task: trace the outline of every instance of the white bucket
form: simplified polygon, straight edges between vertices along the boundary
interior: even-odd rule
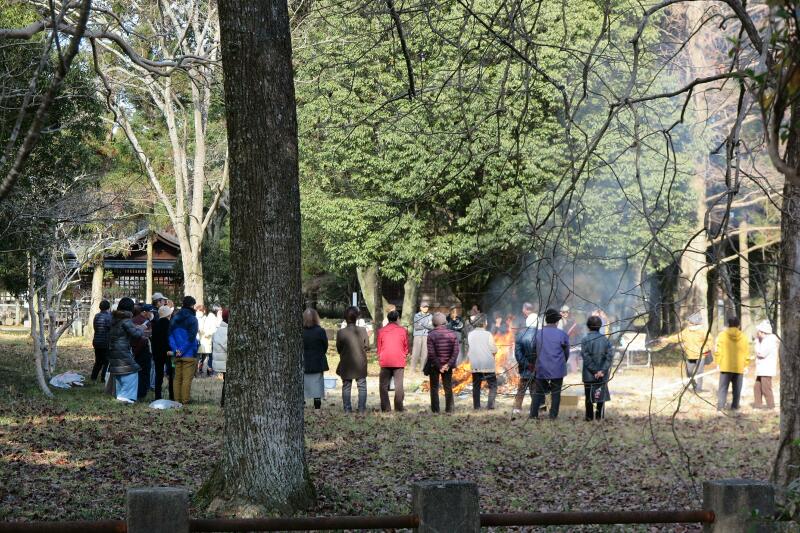
[[[324,377],[324,388],[327,389],[335,389],[337,384],[337,378],[329,377]]]

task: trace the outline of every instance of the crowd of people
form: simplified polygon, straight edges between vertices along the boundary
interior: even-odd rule
[[[610,400],[609,383],[615,351],[610,338],[611,322],[600,308],[590,313],[583,327],[571,317],[569,306],[547,310],[540,315],[532,303],[523,303],[520,321],[512,315],[493,314],[492,321],[474,305],[463,319],[454,307],[449,314],[430,312],[430,302],[422,300],[409,331],[399,323],[399,313],[394,309],[387,314],[384,327],[377,332],[376,345],[378,358],[380,406],[382,411],[392,411],[389,393],[394,386],[394,411],[404,411],[404,379],[406,371],[428,375],[431,412],[440,413],[440,390],[443,389],[445,413],[454,411],[453,371],[461,361],[467,361],[471,372],[473,409],[480,409],[483,386],[489,391],[485,409],[495,409],[498,386],[495,335],[513,334],[513,352],[519,378],[511,413],[520,414],[526,394],[531,398],[529,418],[538,418],[543,410],[552,419],[558,418],[564,379],[570,371],[580,371],[584,389],[585,420],[590,421],[604,419],[606,403]],[[674,335],[656,340],[656,345],[680,344],[685,356],[685,369],[693,387],[701,393],[704,365],[716,356],[720,374],[717,404],[719,409],[727,408],[728,389],[732,389],[731,410],[739,409],[744,372],[750,360],[751,346],[736,317],[728,318],[726,329],[713,340],[699,312],[688,318],[689,327]],[[358,390],[358,412],[366,412],[368,332],[358,325],[359,311],[355,306],[345,310],[344,327],[336,333],[336,348],[341,360],[335,372],[342,378],[342,404],[345,412],[352,412],[352,383],[355,379]],[[778,344],[769,322],[758,324],[754,348],[756,371],[754,390],[754,408],[775,408],[771,381],[777,372]],[[306,361],[306,398],[314,398],[314,408],[320,408],[324,387],[321,374],[329,367],[322,348],[328,341],[315,310],[309,309],[305,313],[304,353]]]
[[[530,417],[537,418],[545,408],[550,418],[558,417],[561,392],[574,346],[580,346],[578,356],[583,363],[587,420],[602,419],[604,412],[603,405],[610,398],[607,385],[613,356],[612,344],[601,330],[609,324],[602,310],[595,312],[587,322],[588,333],[582,342],[577,342],[579,331],[567,305],[559,310],[549,309],[540,317],[531,303],[522,306],[522,321],[516,321],[513,316],[494,315],[492,325],[476,304],[463,319],[453,307],[448,315],[440,312],[430,313],[430,302],[423,300],[414,316],[409,338],[409,331],[399,323],[400,314],[394,308],[388,312],[384,326],[377,332],[376,344],[379,367],[379,394],[381,411],[404,411],[404,379],[406,371],[428,375],[431,411],[440,413],[440,392],[443,388],[445,413],[454,411],[453,372],[461,360],[468,361],[472,380],[473,409],[481,409],[482,384],[488,388],[487,410],[495,409],[498,386],[496,334],[513,333],[513,349],[520,379],[514,402],[514,413],[520,413],[527,392],[531,397]],[[352,412],[352,385],[354,380],[358,390],[357,412],[366,413],[368,332],[358,324],[359,310],[355,306],[345,310],[343,327],[337,331],[335,342],[340,361],[336,370],[342,381],[342,405],[345,412]],[[328,340],[316,310],[308,309],[303,314],[304,327],[303,338],[305,368],[304,391],[306,399],[313,399],[315,409],[319,409],[324,392],[322,373],[329,368],[325,352]],[[394,391],[393,406],[388,395],[393,385]],[[545,395],[550,395],[549,408],[545,407]]]
[[[378,358],[380,407],[382,411],[404,411],[404,381],[406,370],[428,376],[431,412],[440,413],[440,389],[443,389],[445,413],[454,411],[453,373],[459,363],[466,361],[471,375],[473,409],[481,409],[482,386],[489,390],[485,409],[495,409],[498,386],[496,335],[512,335],[513,354],[519,379],[511,413],[520,414],[526,394],[531,396],[529,418],[538,418],[545,409],[552,420],[558,417],[564,379],[570,371],[582,371],[586,421],[603,419],[605,403],[611,399],[608,387],[614,352],[609,336],[609,318],[599,309],[586,319],[585,334],[566,306],[539,314],[531,303],[523,303],[519,321],[512,315],[495,314],[490,321],[476,304],[463,319],[453,307],[448,314],[430,311],[430,302],[422,300],[409,331],[399,323],[400,315],[395,308],[387,313],[385,324],[377,333],[376,344]],[[224,406],[227,351],[228,310],[215,306],[208,310],[191,296],[184,297],[180,310],[160,293],[154,293],[150,304],[122,297],[114,307],[104,299],[93,321],[95,361],[90,379],[106,382],[106,390],[122,403],[146,402],[152,389],[156,400],[161,399],[165,376],[169,399],[188,405],[194,377],[218,375],[223,381],[221,402]],[[751,360],[755,358],[754,407],[772,409],[775,405],[771,379],[777,374],[778,341],[768,320],[759,324],[753,346],[741,329],[738,317],[729,317],[726,328],[714,340],[700,312],[688,317],[689,326],[674,335],[655,340],[655,345],[679,344],[685,358],[685,371],[695,392],[703,392],[704,367],[715,359],[719,368],[718,409],[728,408],[728,390],[732,397],[730,408],[736,411],[740,407],[743,376]],[[345,310],[343,327],[336,332],[335,344],[340,360],[335,372],[341,378],[343,411],[352,412],[353,381],[357,389],[357,413],[367,412],[367,354],[370,342],[367,330],[359,324],[360,311],[354,306]],[[320,409],[325,392],[324,373],[329,370],[327,358],[328,338],[315,309],[306,309],[303,314],[304,398],[313,400],[314,409]],[[389,394],[394,389],[393,406]]]
[[[153,391],[155,400],[162,400],[164,381],[166,376],[169,400],[185,404],[190,403],[192,381],[197,376],[219,375],[223,382],[221,402],[224,406],[224,375],[226,370],[228,310],[215,306],[208,310],[191,296],[184,296],[181,308],[175,311],[174,304],[159,292],[152,295],[151,303],[139,302],[127,297],[120,299],[114,307],[106,300],[100,301],[100,311],[93,317],[95,362],[91,374],[92,381],[100,380],[106,384],[106,391],[121,402],[129,404],[149,400],[149,391]]]

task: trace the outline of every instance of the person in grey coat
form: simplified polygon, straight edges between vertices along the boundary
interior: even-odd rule
[[[469,333],[468,340],[469,347],[467,357],[469,361],[472,373],[472,383],[473,405],[474,409],[480,409],[481,383],[486,380],[489,390],[487,409],[491,410],[495,408],[495,400],[497,393],[497,381],[495,356],[497,349],[492,334],[485,329],[487,325],[485,318],[481,318],[475,325],[475,329]]]
[[[605,402],[610,400],[610,395],[608,389],[609,374],[613,359],[613,350],[610,342],[606,336],[599,331],[602,326],[602,319],[598,316],[590,316],[587,321],[588,333],[581,342],[581,354],[583,361],[582,377],[585,390],[585,421],[600,420],[604,417],[604,408]]]
[[[412,371],[421,372],[427,358],[427,341],[428,333],[434,329],[432,321],[432,316],[429,312],[429,301],[423,300],[420,304],[420,311],[414,315],[413,322],[413,341],[410,367]]]

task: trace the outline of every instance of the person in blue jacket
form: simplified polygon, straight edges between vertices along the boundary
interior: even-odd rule
[[[568,335],[557,327],[558,323],[562,318],[558,310],[548,309],[545,314],[545,325],[538,333],[536,341],[536,348],[537,356],[534,369],[535,375],[535,391],[530,418],[538,418],[539,408],[545,401],[545,394],[551,394],[551,406],[549,410],[549,416],[552,420],[557,418],[560,404],[560,395],[563,383],[563,379],[567,373],[566,363],[569,355],[570,344]]]
[[[523,323],[518,325],[517,335],[515,341],[514,355],[518,365],[518,371],[520,380],[513,404],[512,414],[520,414],[526,391],[529,391],[533,404],[535,379],[534,372],[534,368],[536,361],[536,340],[537,328],[533,325],[529,327]]]
[[[198,322],[194,308],[196,301],[192,296],[184,296],[181,309],[176,313],[170,323],[169,334],[169,346],[174,358],[175,372],[173,387],[176,401],[186,405],[190,400],[191,385],[195,372],[197,359],[198,343],[197,337],[198,331]]]

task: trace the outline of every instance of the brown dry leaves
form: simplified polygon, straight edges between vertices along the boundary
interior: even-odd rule
[[[678,416],[675,426],[686,455],[681,452],[671,433],[669,408],[649,419],[643,411],[625,407],[625,399],[618,397],[617,409],[603,423],[587,423],[578,418],[532,421],[510,418],[506,402],[496,412],[467,412],[469,399],[458,398],[456,415],[430,415],[425,408],[426,396],[410,394],[407,413],[347,416],[339,410],[338,396],[326,399],[322,412],[306,411],[308,464],[319,495],[318,505],[308,514],[364,514],[410,512],[410,483],[424,479],[464,479],[478,482],[484,512],[696,508],[701,503],[701,480],[739,476],[767,480],[777,432],[777,415],[754,411],[737,418],[721,417],[699,401],[689,402],[687,412]],[[123,518],[125,489],[137,486],[171,485],[197,490],[220,456],[222,414],[209,393],[207,400],[182,411],[153,411],[143,404],[124,406],[101,394],[98,386],[57,392],[57,402],[47,402],[37,394],[26,366],[31,364],[23,341],[0,335],[0,401],[0,520],[39,520]],[[61,368],[88,372],[92,358],[88,348],[64,348]],[[219,386],[214,380],[202,380],[201,389]],[[206,510],[194,509],[194,516],[204,515]],[[651,422],[657,445],[651,439]]]

